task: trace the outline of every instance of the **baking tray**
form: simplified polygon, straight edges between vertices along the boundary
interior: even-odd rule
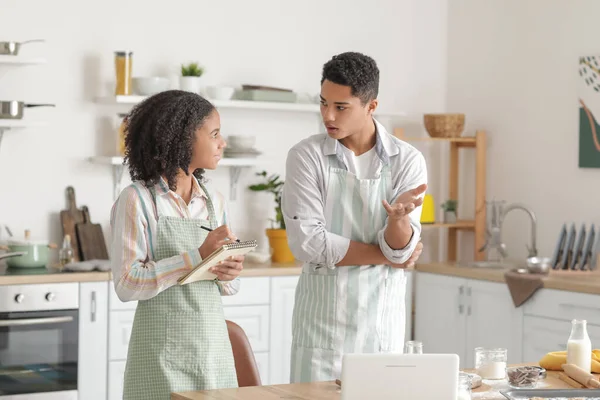
[[[587,400],[594,399],[600,400],[600,389],[513,389],[509,390],[499,391],[503,396],[510,400],[523,400],[537,398],[558,400],[575,399]]]

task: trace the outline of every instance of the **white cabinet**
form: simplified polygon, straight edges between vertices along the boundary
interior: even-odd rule
[[[507,285],[503,283],[499,283],[476,280],[468,280],[465,290],[467,323],[466,328],[466,366],[470,368],[474,367],[474,348],[479,347],[490,348],[499,347],[508,349],[508,363],[516,363],[527,362],[523,359],[522,352],[523,309],[515,307]]]
[[[108,400],[121,400],[123,396],[123,382],[129,342],[135,314],[135,310],[137,306],[138,301],[126,302],[122,302],[116,294],[113,283],[110,282],[109,312],[108,337]]]
[[[479,347],[502,347],[508,349],[509,364],[522,362],[522,344],[523,312],[521,308],[515,308],[506,284],[474,280],[427,273],[418,273],[416,277],[415,292],[415,340],[423,341],[424,351],[428,353],[453,353],[459,355],[462,368],[472,368],[474,364],[474,348]]]
[[[79,284],[79,335],[78,388],[78,399],[93,400],[106,400],[107,392],[107,337],[108,315],[108,282],[91,282]]]
[[[239,325],[244,331],[251,345],[253,352],[269,352],[269,336],[270,324],[269,320],[270,316],[268,304],[260,306],[250,306],[224,307],[224,314],[225,318]]]
[[[423,273],[415,273],[415,340],[423,342],[424,352],[429,353],[451,353],[458,354],[463,364],[466,353],[466,342],[465,338],[466,326],[466,312],[464,302],[466,279]]]
[[[292,318],[295,295],[295,291],[299,278],[298,276],[283,277],[273,278],[271,289],[271,312],[272,324],[271,337],[270,378],[269,380],[270,384],[284,384],[290,382],[290,369],[291,355],[292,333]]]

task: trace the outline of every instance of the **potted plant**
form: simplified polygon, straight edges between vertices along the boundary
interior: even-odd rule
[[[272,223],[271,228],[267,229],[266,233],[269,240],[269,244],[272,251],[271,260],[277,263],[293,263],[295,259],[289,247],[287,240],[286,228],[281,207],[281,198],[284,182],[280,180],[279,175],[268,175],[266,170],[255,174],[265,179],[263,183],[254,184],[249,186],[249,189],[253,191],[265,191],[273,194],[275,198],[275,219],[269,219]]]
[[[444,222],[447,223],[455,223],[457,219],[457,214],[456,216],[457,208],[457,200],[448,199],[445,203],[444,202],[441,206],[444,211]]]
[[[200,93],[200,78],[204,72],[204,68],[199,65],[199,64],[194,62],[186,65],[181,65],[180,89],[183,90],[195,93]]]

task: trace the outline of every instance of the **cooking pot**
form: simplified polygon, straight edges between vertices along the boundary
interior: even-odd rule
[[[20,46],[28,43],[37,42],[44,42],[44,39],[37,39],[35,40],[30,40],[22,42],[6,41],[0,43],[0,55],[18,55],[20,48]]]
[[[9,239],[5,245],[0,246],[0,249],[8,251],[10,253],[25,253],[21,255],[13,257],[6,258],[6,262],[9,267],[24,268],[35,268],[44,267],[49,264],[49,257],[50,249],[57,249],[57,244],[50,244],[46,241],[42,240],[31,240],[29,237],[29,231],[26,230],[25,239]]]
[[[40,107],[45,106],[54,107],[54,104],[27,104],[23,102],[17,101],[0,101],[0,119],[23,119],[23,112],[24,108],[36,107]]]

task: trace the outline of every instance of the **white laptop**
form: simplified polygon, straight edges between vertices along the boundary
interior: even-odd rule
[[[341,400],[366,400],[370,399],[383,400],[393,399],[422,400],[456,400],[459,374],[459,357],[455,354],[345,354],[342,361],[341,394]]]

